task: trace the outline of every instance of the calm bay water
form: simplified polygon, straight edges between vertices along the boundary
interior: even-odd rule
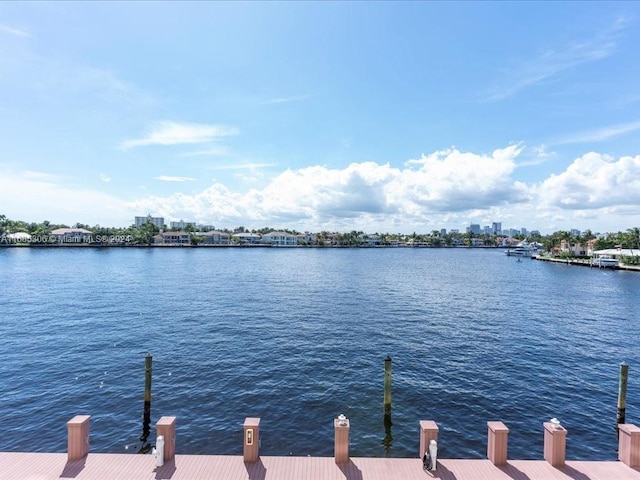
[[[542,422],[557,416],[568,429],[567,457],[571,459],[614,460],[617,446],[615,430],[618,366],[623,359],[630,364],[627,422],[640,423],[640,349],[640,275],[515,259],[498,250],[436,249],[13,249],[0,249],[0,410],[3,421],[0,451],[66,451],[66,422],[76,414],[91,414],[91,451],[112,452],[137,451],[142,428],[145,354],[153,353],[152,431],[160,415],[177,415],[177,453],[242,454],[242,424],[246,416],[261,417],[262,455],[333,455],[333,418],[343,412],[351,421],[351,455],[417,457],[420,419],[434,419],[440,427],[440,455],[444,458],[483,458],[486,454],[486,421],[501,420],[509,426],[509,458],[542,458]],[[383,423],[383,361],[386,354],[393,358],[393,425],[387,433]]]

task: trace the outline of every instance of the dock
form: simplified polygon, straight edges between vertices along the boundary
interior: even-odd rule
[[[640,266],[620,264],[608,267],[600,267],[597,265],[592,264],[590,259],[580,258],[565,258],[551,257],[543,255],[532,255],[530,259],[561,264],[594,268],[605,268],[609,270],[620,270],[640,272]]]
[[[66,453],[0,453],[0,480],[57,480],[71,478],[78,480],[303,480],[427,480],[431,479],[454,480],[640,480],[640,471],[629,467],[621,462],[569,461],[562,467],[554,467],[544,460],[509,460],[505,465],[496,466],[489,460],[439,459],[436,471],[423,471],[422,461],[417,458],[352,458],[344,465],[337,465],[332,457],[260,457],[257,462],[245,463],[242,456],[196,455],[176,455],[174,460],[166,463],[161,467],[156,467],[153,455],[89,453],[85,459],[69,462]]]
[[[175,453],[176,435],[176,417],[161,417],[156,424],[156,441],[157,451],[151,454],[90,453],[90,415],[78,415],[67,422],[68,444],[67,453],[0,452],[0,480],[55,480],[72,478],[78,480],[425,480],[433,479],[458,480],[640,480],[640,428],[632,424],[619,424],[618,461],[573,461],[565,459],[567,431],[556,419],[543,423],[541,433],[543,460],[520,460],[508,459],[508,427],[500,421],[487,421],[487,459],[440,459],[437,454],[439,426],[432,420],[421,420],[415,458],[383,458],[353,457],[349,456],[350,434],[350,420],[341,415],[334,420],[334,457],[272,456],[260,456],[260,418],[246,417],[243,427],[242,455],[188,455]],[[428,455],[431,460],[427,469],[422,459]]]

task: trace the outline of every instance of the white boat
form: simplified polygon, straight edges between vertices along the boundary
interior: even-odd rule
[[[615,258],[609,257],[602,256],[592,259],[592,265],[601,268],[611,268],[619,266],[619,260]]]
[[[638,264],[637,260],[640,256],[640,249],[635,249],[623,248],[620,246],[616,246],[615,248],[611,248],[593,251],[592,256],[591,265],[603,268],[607,267],[614,268],[628,263],[632,265]]]
[[[525,240],[518,244],[513,248],[509,249],[505,252],[507,256],[530,257],[534,254],[538,253],[538,245],[535,243],[530,244]]]

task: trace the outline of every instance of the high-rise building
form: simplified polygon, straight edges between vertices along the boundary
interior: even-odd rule
[[[135,224],[136,228],[142,227],[145,223],[149,222],[151,223],[160,229],[164,228],[164,217],[152,217],[150,214],[146,216],[135,216]]]
[[[469,225],[471,226],[467,227],[467,231],[472,233],[475,234],[479,234],[481,233],[481,229],[479,224],[471,224]]]
[[[195,228],[196,226],[195,222],[186,222],[182,220],[178,221],[171,221],[170,224],[170,228],[173,229],[183,229],[190,226]]]
[[[501,235],[502,233],[502,229],[501,222],[493,222],[492,225],[492,231],[493,235]]]

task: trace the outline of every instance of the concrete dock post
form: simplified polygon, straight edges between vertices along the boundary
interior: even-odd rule
[[[77,415],[67,422],[68,436],[68,461],[74,461],[84,458],[89,452],[90,415]]]
[[[162,416],[156,424],[157,437],[164,436],[164,449],[163,458],[164,462],[172,460],[175,455],[175,445],[176,437],[175,433],[176,421],[176,417],[170,416]]]
[[[628,365],[625,361],[620,364],[619,382],[619,386],[617,406],[617,424],[625,424],[626,410],[627,382],[628,380]]]
[[[567,430],[560,425],[549,422],[544,422],[544,459],[554,467],[561,467],[565,465],[566,449],[566,440]]]
[[[243,458],[245,463],[252,463],[257,461],[259,457],[259,443],[260,435],[259,431],[260,417],[246,417],[243,426],[244,433],[243,438]]]
[[[334,429],[335,433],[334,442],[334,455],[336,464],[344,464],[349,462],[349,444],[350,422],[345,416],[341,414],[334,421]]]
[[[420,435],[419,454],[419,458],[422,459],[429,446],[431,440],[438,442],[438,436],[439,428],[435,422],[431,420],[421,420],[420,423]]]
[[[618,459],[626,465],[632,468],[636,468],[640,467],[640,428],[633,424],[621,424],[618,426],[619,432],[619,440]]]
[[[487,458],[495,465],[504,465],[507,463],[508,437],[509,429],[500,421],[487,421],[488,430]]]

